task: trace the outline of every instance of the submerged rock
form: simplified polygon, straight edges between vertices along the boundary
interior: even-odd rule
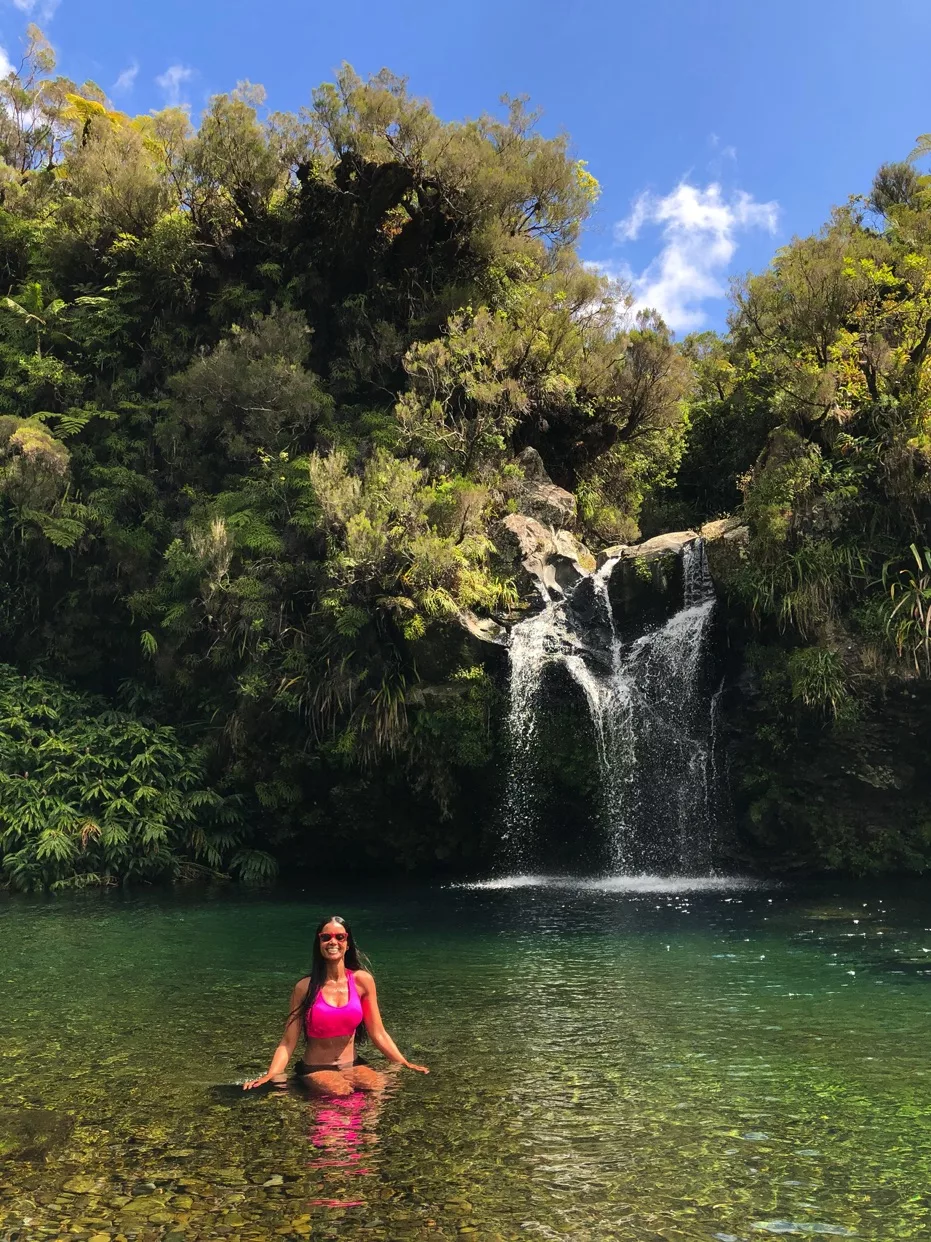
[[[74,1125],[73,1119],[65,1114],[43,1109],[11,1108],[0,1108],[0,1162],[11,1160],[35,1161],[45,1159],[47,1155],[63,1146],[69,1137]]]
[[[72,1194],[88,1194],[94,1191],[97,1184],[94,1179],[86,1176],[78,1175],[67,1180],[63,1186],[63,1190]]]
[[[146,1214],[150,1211],[156,1210],[163,1205],[163,1200],[154,1194],[143,1194],[133,1198],[123,1207],[123,1211],[127,1213],[138,1214]]]

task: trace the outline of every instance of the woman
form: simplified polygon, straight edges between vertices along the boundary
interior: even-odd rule
[[[429,1073],[427,1067],[408,1062],[385,1029],[379,1012],[374,977],[362,967],[350,927],[337,915],[319,924],[314,937],[311,974],[297,982],[291,996],[291,1008],[282,1039],[275,1051],[267,1073],[244,1084],[244,1089],[255,1088],[283,1075],[303,1031],[306,1041],[303,1056],[296,1069],[301,1081],[319,1091],[342,1096],[349,1095],[354,1088],[371,1091],[384,1085],[384,1076],[363,1063],[355,1054],[356,1029],[362,1022],[373,1044],[391,1061],[422,1073]]]

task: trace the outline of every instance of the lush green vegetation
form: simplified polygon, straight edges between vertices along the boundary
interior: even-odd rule
[[[196,129],[180,109],[134,118],[112,110],[100,89],[56,78],[50,49],[35,29],[24,69],[0,86],[0,641],[12,664],[107,698],[116,709],[182,728],[273,852],[312,862],[332,853],[411,863],[480,849],[476,821],[491,799],[494,687],[455,614],[511,607],[517,600],[510,570],[489,537],[522,481],[514,454],[532,442],[559,483],[577,491],[587,526],[606,540],[633,532],[645,493],[674,470],[683,446],[686,367],[662,323],[647,316],[626,332],[616,322],[621,291],[580,264],[573,247],[598,185],[561,138],[543,138],[521,102],[470,122],[445,124],[387,72],[365,83],[346,68],[299,116],[265,112],[262,91],[247,84],[213,101]]]
[[[692,406],[692,438],[680,478],[682,496],[699,511],[739,509],[749,526],[748,556],[728,584],[751,626],[749,665],[758,678],[741,768],[751,831],[768,846],[801,862],[863,868],[928,865],[931,792],[913,741],[927,728],[926,680],[931,652],[931,343],[931,180],[905,162],[880,168],[869,196],[837,209],[820,235],[791,242],[763,274],[749,278],[737,292],[727,339],[703,337],[688,343],[701,388]],[[883,798],[864,815],[863,804],[878,789]],[[895,752],[907,768],[895,776]]]
[[[86,887],[137,879],[190,878],[214,874],[223,866],[250,880],[274,875],[275,861],[263,851],[241,847],[245,833],[235,799],[221,796],[211,785],[202,756],[181,744],[174,729],[146,724],[40,678],[24,678],[0,664],[0,855],[6,879],[19,889]]]
[[[261,877],[270,855],[309,865],[329,857],[396,866],[480,857],[497,798],[500,682],[487,655],[456,622],[463,610],[501,616],[519,604],[512,564],[496,543],[497,522],[519,504],[522,448],[536,448],[554,482],[576,494],[580,534],[594,547],[739,510],[750,527],[749,555],[728,583],[736,625],[762,653],[752,739],[737,764],[745,813],[759,841],[778,841],[791,815],[790,854],[809,862],[867,866],[924,859],[919,821],[903,823],[899,845],[834,843],[837,831],[808,823],[785,777],[799,751],[858,728],[890,685],[931,672],[931,414],[931,188],[910,163],[881,169],[870,197],[837,211],[822,235],[793,243],[738,292],[728,336],[699,335],[677,345],[655,314],[628,320],[624,291],[581,264],[574,247],[599,187],[564,139],[543,137],[521,101],[469,122],[445,123],[387,72],[363,82],[348,67],[297,116],[266,111],[262,89],[247,84],[212,101],[197,127],[177,108],[137,118],[112,110],[100,88],[56,77],[50,48],[33,27],[24,68],[0,84],[0,641],[24,682],[5,672],[0,848],[8,881],[25,886],[222,868]],[[106,706],[75,708],[82,693],[104,696]]]

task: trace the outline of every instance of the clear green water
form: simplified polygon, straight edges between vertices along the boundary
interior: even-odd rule
[[[61,1110],[77,1120],[72,1133],[41,1162],[0,1162],[0,1240],[110,1235],[141,1239],[269,1238],[754,1240],[778,1235],[931,1238],[931,901],[886,881],[867,892],[738,891],[694,894],[619,892],[563,888],[310,891],[274,898],[123,896],[4,901],[0,908],[0,1108]],[[352,918],[359,941],[374,960],[387,1026],[407,1054],[432,1066],[431,1076],[397,1075],[385,1095],[320,1103],[294,1093],[244,1096],[229,1085],[264,1068],[279,1034],[290,986],[306,967],[312,925],[333,910]]]

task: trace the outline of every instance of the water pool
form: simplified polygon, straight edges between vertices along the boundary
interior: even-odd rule
[[[329,888],[264,896],[103,894],[49,899],[0,897],[0,1121],[48,1114],[63,1121],[42,1158],[0,1160],[0,1239],[280,1239],[610,1239],[745,1242],[777,1235],[853,1237],[878,1241],[931,1237],[931,900],[897,882],[802,890],[653,881],[591,882],[527,877],[480,887]],[[393,1075],[384,1097],[312,1102],[298,1092],[243,1095],[234,1084],[263,1070],[280,1033],[290,987],[307,968],[310,934],[319,917],[336,912],[350,919],[375,968],[386,1024],[405,1053],[432,1066],[431,1076]]]

